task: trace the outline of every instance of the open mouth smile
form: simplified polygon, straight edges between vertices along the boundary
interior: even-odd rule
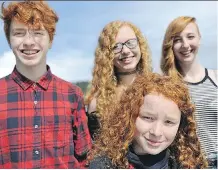
[[[149,144],[153,146],[158,146],[162,143],[164,142],[160,141],[157,141],[149,139],[146,138],[146,139],[148,143]]]
[[[22,53],[26,55],[32,55],[36,54],[41,50],[20,50],[21,52]]]
[[[194,51],[195,50],[190,50],[181,52],[179,53],[186,56],[188,55]]]
[[[121,57],[123,56],[119,57],[119,61],[124,61],[135,57],[136,56],[125,57]]]

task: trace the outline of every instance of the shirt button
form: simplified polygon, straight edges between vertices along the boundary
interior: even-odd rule
[[[37,129],[38,127],[38,125],[35,125],[34,128]]]
[[[38,102],[36,101],[34,101],[35,106]]]
[[[37,151],[36,149],[35,154],[37,154],[38,156],[39,152],[38,149]]]

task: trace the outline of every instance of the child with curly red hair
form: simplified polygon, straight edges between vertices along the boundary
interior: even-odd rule
[[[89,168],[95,168],[99,169],[104,168],[133,168],[146,169],[151,168],[153,169],[172,168],[176,169],[181,168],[190,168],[194,169],[207,167],[207,162],[201,150],[199,141],[196,134],[196,124],[193,117],[195,109],[191,102],[187,88],[181,82],[167,76],[163,77],[157,74],[152,74],[149,76],[138,76],[134,82],[123,95],[120,101],[117,105],[110,108],[111,112],[109,116],[102,123],[102,130],[99,136],[96,140],[92,150],[89,154]]]

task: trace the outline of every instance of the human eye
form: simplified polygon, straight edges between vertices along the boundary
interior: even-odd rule
[[[167,125],[175,125],[176,123],[172,121],[168,120],[166,120],[165,123]]]
[[[143,119],[147,121],[151,121],[150,122],[155,120],[155,118],[150,116],[142,116],[142,120]]]
[[[174,38],[173,42],[175,43],[180,42],[181,42],[181,38]]]
[[[189,37],[188,35],[188,39],[194,39],[196,37],[194,35],[190,35]]]
[[[132,40],[129,40],[125,43],[130,47],[135,47],[137,44],[137,40],[135,39],[130,39]]]
[[[113,48],[114,50],[119,49],[121,48],[122,44],[120,43],[119,43],[115,44],[115,46]]]
[[[16,31],[18,32],[14,32],[13,35],[19,37],[25,36],[25,32],[21,31]]]
[[[39,31],[35,31],[34,34],[34,35],[39,36],[40,36],[44,35],[43,32]]]

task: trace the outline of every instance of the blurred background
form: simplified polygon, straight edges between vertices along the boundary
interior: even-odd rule
[[[168,2],[160,1],[101,1],[48,1],[49,5],[55,10],[59,17],[59,21],[57,24],[57,31],[54,39],[52,48],[48,54],[47,59],[53,73],[62,78],[78,85],[81,87],[84,93],[86,92],[86,88],[92,77],[92,72],[94,60],[94,52],[97,45],[98,37],[104,26],[111,21],[116,20],[126,20],[131,22],[140,28],[144,35],[148,40],[152,53],[152,62],[154,72],[160,72],[159,66],[161,51],[161,46],[166,29],[169,23],[178,16],[185,15],[196,17],[202,37],[201,41],[201,45],[198,56],[201,62],[206,68],[217,69],[217,2],[213,1],[175,1],[166,1]],[[15,59],[13,54],[9,47],[4,34],[3,27],[3,22],[1,19],[0,24],[0,78],[11,73],[15,64]]]

